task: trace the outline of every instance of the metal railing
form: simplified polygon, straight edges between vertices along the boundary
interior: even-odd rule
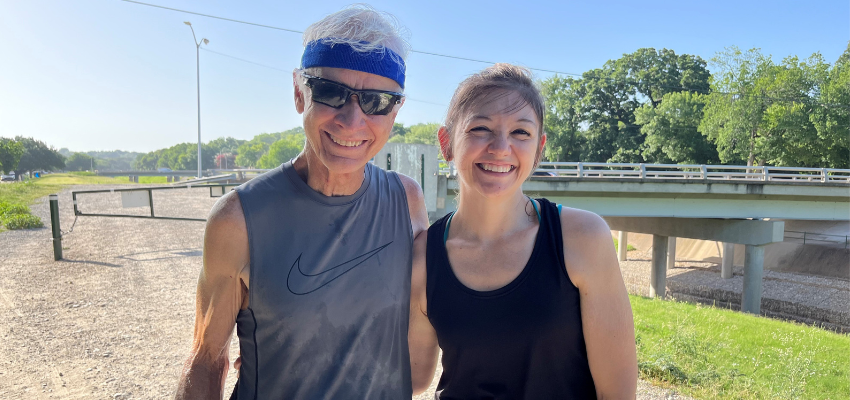
[[[818,233],[797,231],[785,230],[784,240],[793,242],[796,241],[804,245],[809,244],[815,245],[832,246],[846,248],[850,248],[850,236],[844,235],[834,235]]]
[[[542,176],[602,179],[645,179],[684,180],[737,181],[756,182],[812,182],[850,184],[850,169],[756,166],[664,164],[577,162],[541,162],[534,176]],[[439,173],[452,176],[457,173],[450,164],[450,168],[441,169]]]

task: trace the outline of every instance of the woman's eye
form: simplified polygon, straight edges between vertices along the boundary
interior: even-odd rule
[[[520,130],[516,130],[512,133],[526,136],[531,136],[531,134],[525,130],[519,129]]]
[[[475,127],[469,130],[470,132],[479,133],[485,133],[490,132],[490,129],[484,126],[477,126],[479,127]]]

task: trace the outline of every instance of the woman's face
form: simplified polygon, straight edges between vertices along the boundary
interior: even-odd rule
[[[521,185],[533,171],[536,156],[545,144],[545,136],[539,138],[540,122],[533,110],[518,94],[511,92],[506,94],[494,95],[494,99],[470,110],[466,116],[465,123],[456,127],[448,160],[454,161],[458,171],[458,177],[462,190],[475,192],[484,197],[497,197],[514,194],[521,190]],[[445,129],[441,129],[440,135],[448,135]],[[523,104],[521,108],[517,109],[517,104]],[[445,136],[440,141],[446,143]]]

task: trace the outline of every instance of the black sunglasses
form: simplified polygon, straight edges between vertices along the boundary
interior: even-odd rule
[[[313,101],[338,109],[344,106],[344,105],[353,94],[357,95],[358,101],[362,112],[367,115],[386,115],[390,113],[396,104],[400,104],[404,94],[390,91],[372,90],[356,90],[337,82],[314,76],[303,73],[300,74],[306,79],[306,85],[311,88]]]

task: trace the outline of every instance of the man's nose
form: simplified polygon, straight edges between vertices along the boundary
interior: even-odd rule
[[[335,120],[339,125],[346,128],[355,129],[362,127],[365,123],[365,119],[366,117],[359,105],[359,99],[356,94],[352,94],[336,115]]]

